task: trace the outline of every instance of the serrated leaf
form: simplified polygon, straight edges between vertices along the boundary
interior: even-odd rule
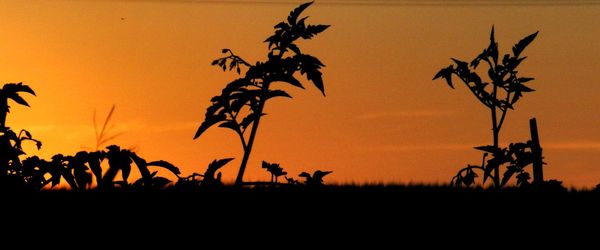
[[[294,25],[295,25],[299,16],[306,8],[312,4],[314,3],[312,1],[299,5],[298,7],[291,11],[287,19],[289,24],[293,26]]]
[[[308,25],[301,34],[301,37],[305,39],[309,39],[324,31],[331,26],[329,25]]]
[[[536,37],[539,32],[540,31],[536,31],[536,32],[530,35],[529,35],[521,40],[516,44],[515,44],[512,49],[514,55],[517,59],[519,56],[522,52]]]
[[[497,65],[499,53],[496,41],[495,42],[494,31],[494,26],[492,26],[492,29],[490,35],[490,43],[487,49],[487,52],[488,56],[492,57],[493,61]]]
[[[441,69],[434,77],[432,80],[435,80],[441,77],[444,78],[449,86],[454,89],[451,77],[454,72],[454,67],[455,66],[451,65],[446,68]]]
[[[316,58],[312,56],[304,54],[300,54],[293,57],[299,61],[300,69],[301,74],[305,74],[308,80],[313,82],[314,85],[321,91],[323,95],[325,95],[324,86],[322,78],[322,74],[319,69],[324,65]]]

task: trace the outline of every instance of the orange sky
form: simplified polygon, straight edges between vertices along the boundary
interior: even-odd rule
[[[331,28],[315,39],[301,44],[302,50],[320,58],[328,66],[323,69],[327,95],[325,99],[313,86],[304,91],[284,86],[295,98],[268,102],[245,180],[269,180],[269,175],[259,165],[261,160],[278,162],[293,176],[304,170],[333,170],[334,174],[325,179],[330,182],[410,182],[445,183],[466,163],[479,163],[481,154],[471,147],[491,143],[489,113],[462,85],[451,91],[443,81],[430,81],[437,70],[450,64],[449,56],[469,60],[487,46],[490,27],[494,24],[501,52],[507,52],[514,43],[526,35],[540,30],[539,38],[524,52],[528,57],[520,70],[521,75],[537,78],[529,85],[538,91],[525,96],[509,116],[501,135],[501,143],[528,140],[528,118],[537,117],[547,165],[545,177],[563,180],[567,186],[588,187],[600,183],[600,85],[597,74],[600,64],[600,6],[384,6],[344,6],[317,3],[307,11],[309,22],[332,24]],[[27,151],[47,158],[56,153],[70,154],[95,144],[92,115],[95,108],[104,116],[112,104],[117,104],[115,116],[116,130],[126,133],[113,142],[126,147],[135,146],[139,154],[149,160],[165,159],[181,167],[184,174],[204,171],[206,165],[215,158],[237,157],[223,169],[224,179],[233,181],[242,155],[238,138],[228,130],[213,128],[197,140],[192,140],[212,96],[236,76],[209,65],[225,46],[251,62],[264,59],[266,45],[261,42],[271,34],[273,25],[284,18],[295,5],[281,4],[210,4],[167,1],[0,1],[0,78],[2,82],[23,82],[33,87],[38,97],[26,96],[32,108],[14,107],[8,119],[8,126],[28,129],[45,144],[38,153],[30,146]]]

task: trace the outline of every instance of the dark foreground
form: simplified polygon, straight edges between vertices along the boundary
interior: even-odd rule
[[[450,238],[493,237],[547,237],[562,236],[584,232],[595,232],[600,225],[600,192],[593,191],[539,190],[506,189],[502,190],[458,189],[440,186],[328,186],[316,188],[296,187],[260,187],[240,189],[229,187],[208,190],[198,189],[171,189],[156,191],[129,191],[125,190],[76,192],[68,191],[48,191],[33,193],[4,192],[1,211],[4,218],[3,226],[21,232],[57,232],[84,237],[96,236],[106,240],[131,239],[133,233],[145,236],[139,243],[147,244],[156,241],[189,242],[190,238],[198,241],[207,240],[214,236],[240,235],[262,237],[265,243],[271,240],[295,239],[297,244],[304,244],[311,241],[310,237],[322,237],[331,243],[340,240],[345,243],[371,241],[387,244],[391,242],[414,241],[416,237],[430,237],[423,244],[438,244],[437,237],[441,236]]]

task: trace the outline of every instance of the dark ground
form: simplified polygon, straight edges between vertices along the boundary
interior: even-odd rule
[[[207,190],[199,189],[148,191],[47,191],[35,193],[22,193],[4,192],[1,213],[4,217],[3,227],[23,236],[20,232],[48,235],[59,232],[66,237],[74,236],[92,239],[99,244],[121,240],[136,244],[151,244],[156,241],[182,243],[215,241],[219,237],[243,235],[251,240],[245,243],[256,246],[279,241],[302,245],[321,240],[326,243],[399,244],[418,242],[423,246],[435,246],[447,241],[469,245],[472,239],[509,242],[538,236],[546,242],[550,240],[571,239],[570,234],[584,237],[586,233],[597,233],[600,220],[600,192],[586,191],[505,189],[501,190],[459,189],[437,186],[328,186],[317,188],[295,187],[260,187],[239,189],[230,187]],[[131,240],[134,234],[143,235],[137,240]],[[232,237],[237,243],[242,238]]]

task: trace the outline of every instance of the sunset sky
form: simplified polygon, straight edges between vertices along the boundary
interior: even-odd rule
[[[458,169],[469,163],[480,164],[481,153],[471,147],[492,144],[490,114],[462,84],[452,91],[443,80],[431,80],[438,70],[451,64],[450,57],[470,60],[489,44],[489,30],[494,24],[501,54],[509,52],[512,45],[525,36],[539,30],[538,38],[523,52],[528,57],[519,70],[521,76],[536,77],[529,85],[537,91],[525,95],[508,116],[500,138],[501,144],[529,139],[529,117],[537,118],[546,163],[545,178],[564,180],[565,186],[590,187],[600,182],[600,4],[514,4],[473,4],[469,1],[457,1],[455,5],[442,4],[438,1],[423,1],[430,4],[409,4],[415,1],[375,1],[381,4],[371,4],[367,1],[317,1],[306,12],[309,23],[331,24],[330,28],[312,40],[300,43],[302,50],[321,59],[328,66],[323,69],[326,97],[306,81],[307,90],[281,85],[294,99],[275,99],[267,104],[245,180],[269,180],[270,175],[259,166],[262,160],[278,163],[294,177],[302,171],[333,170],[325,181],[341,183],[447,183]],[[96,108],[100,120],[115,103],[115,131],[125,133],[112,142],[126,148],[132,147],[147,160],[167,160],[180,167],[184,175],[204,171],[207,164],[215,158],[236,157],[235,161],[223,168],[223,179],[233,181],[243,153],[238,138],[229,130],[213,127],[196,140],[192,140],[212,97],[238,75],[209,66],[223,48],[229,48],[250,62],[265,60],[267,46],[262,42],[300,1],[234,1],[226,4],[207,1],[135,1],[65,1],[0,0],[0,83],[23,82],[36,90],[37,97],[25,95],[32,108],[13,106],[7,124],[15,130],[25,128],[45,144],[39,152],[30,144],[25,151],[48,158],[57,153],[70,154],[95,145],[92,115]],[[566,1],[540,1],[546,3]]]

